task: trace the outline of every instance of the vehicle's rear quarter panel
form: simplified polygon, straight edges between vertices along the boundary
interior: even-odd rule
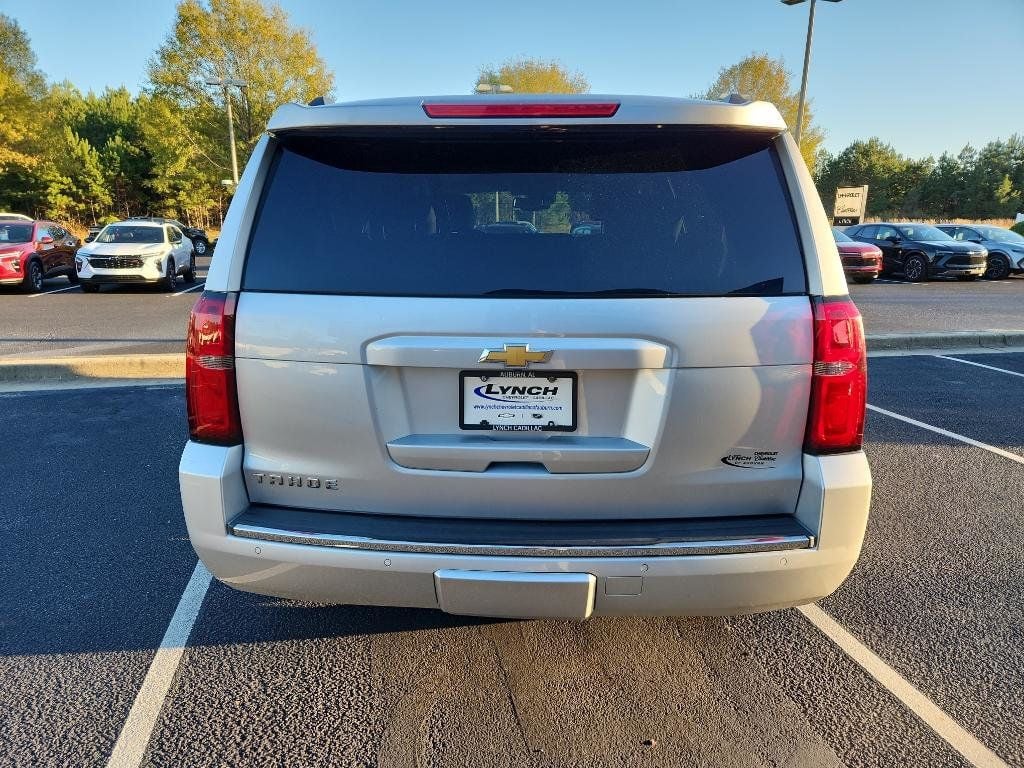
[[[786,132],[779,135],[775,144],[789,191],[795,219],[803,249],[809,294],[821,296],[843,296],[848,294],[847,284],[835,241],[831,229],[831,225],[810,173],[792,136]]]

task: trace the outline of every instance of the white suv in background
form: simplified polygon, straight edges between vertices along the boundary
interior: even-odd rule
[[[103,284],[149,283],[158,284],[166,291],[174,291],[181,277],[187,284],[195,281],[195,255],[192,243],[176,226],[139,220],[127,220],[108,225],[90,242],[77,251],[75,262],[78,278],[83,290],[88,293],[97,293]]]
[[[579,617],[624,614],[726,614],[769,610],[813,601],[835,590],[857,561],[868,516],[872,477],[862,447],[866,386],[865,344],[860,316],[850,297],[828,220],[804,163],[777,110],[769,104],[618,96],[472,96],[280,107],[256,147],[233,199],[202,295],[191,316],[185,363],[190,437],[180,463],[180,491],[191,543],[215,577],[240,590],[311,601],[439,608],[450,613],[515,617]]]

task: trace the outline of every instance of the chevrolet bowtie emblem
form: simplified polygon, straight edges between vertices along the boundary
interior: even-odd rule
[[[530,363],[542,363],[550,360],[553,351],[531,351],[529,345],[503,344],[503,351],[484,350],[478,361],[482,363],[503,363],[506,367],[515,368],[527,367]]]

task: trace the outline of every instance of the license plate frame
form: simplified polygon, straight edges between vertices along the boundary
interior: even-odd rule
[[[578,374],[574,371],[561,371],[541,370],[537,371],[521,370],[464,370],[459,372],[459,426],[461,430],[508,432],[575,432],[578,427]],[[570,402],[570,423],[564,423],[565,419],[559,419],[563,423],[546,424],[521,423],[505,424],[487,419],[476,421],[466,421],[466,379],[471,379],[484,380],[480,383],[493,383],[497,379],[527,381],[537,379],[549,384],[562,380],[568,381],[571,387]],[[517,410],[531,410],[509,406],[506,412]]]

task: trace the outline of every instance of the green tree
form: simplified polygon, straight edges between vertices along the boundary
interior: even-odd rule
[[[919,161],[912,161],[900,154],[892,146],[875,137],[865,141],[855,141],[840,153],[829,158],[822,168],[818,169],[815,182],[827,209],[834,198],[836,187],[869,184],[867,213],[874,216],[895,214],[905,212],[904,204],[908,194],[922,184],[933,164],[931,158]]]
[[[99,153],[100,168],[115,212],[123,217],[145,213],[150,209],[152,193],[150,187],[152,172],[152,158],[143,140],[142,117],[146,97],[134,98],[125,88],[108,89],[99,96],[90,93],[81,100],[80,114],[73,118],[67,118],[67,124]]]
[[[38,183],[28,187],[36,197],[33,208],[44,214],[74,220],[82,217],[92,222],[111,213],[124,217],[146,213],[151,208],[152,192],[151,188],[152,160],[143,140],[141,107],[146,98],[136,99],[125,88],[109,89],[99,95],[91,93],[84,96],[70,83],[60,83],[52,86],[41,103],[40,112],[49,116],[38,142],[37,164],[33,171]]]
[[[38,164],[39,142],[38,105],[45,95],[46,87],[45,78],[36,67],[36,59],[27,36],[16,21],[8,16],[0,13],[0,208],[17,208],[28,209],[34,201],[32,189],[38,190],[39,185],[34,170]]]
[[[45,206],[47,214],[54,217],[79,221],[88,219],[95,220],[103,213],[109,210],[112,200],[106,184],[99,152],[86,139],[79,136],[68,126],[64,126],[61,134],[55,138],[49,152],[51,162],[47,163],[41,174],[45,187]]]
[[[207,189],[211,192],[231,168],[226,131],[227,118],[223,91],[205,84],[208,79],[225,78],[245,81],[244,89],[228,88],[236,123],[240,167],[244,164],[273,111],[281,104],[293,101],[304,102],[333,91],[333,79],[305,30],[292,27],[286,13],[277,5],[266,5],[258,0],[181,0],[173,29],[148,65],[149,95],[181,111],[185,119],[174,124],[189,133],[190,158],[200,165]]]
[[[925,183],[933,171],[935,164],[934,159],[929,156],[922,159],[908,159],[894,182],[891,192],[894,196],[903,194],[896,211],[902,216],[916,218],[928,215],[923,200],[923,191]]]
[[[794,127],[797,119],[799,92],[793,86],[793,77],[781,59],[773,59],[765,53],[752,53],[737,63],[721,69],[715,81],[705,92],[698,94],[698,98],[721,99],[732,93],[738,93],[750,98],[769,102],[775,105],[788,125]],[[805,105],[800,145],[801,153],[810,171],[814,173],[820,148],[825,136],[825,131],[813,123],[812,100],[808,99]]]
[[[206,224],[208,211],[218,203],[221,193],[220,176],[211,176],[209,168],[218,167],[218,162],[210,157],[205,139],[202,135],[190,130],[187,115],[172,102],[162,97],[152,97],[142,104],[142,120],[143,140],[152,162],[152,177],[150,183],[154,196],[154,213],[160,215],[181,216],[191,222]]]
[[[997,215],[1009,217],[1013,215],[1020,204],[1021,196],[1021,191],[1016,189],[1009,175],[1007,173],[997,187],[994,194],[995,200],[997,205],[996,210]]]
[[[919,217],[980,219],[1009,217],[1024,207],[1024,140],[1014,134],[1007,141],[995,140],[978,150],[968,144],[957,153],[945,152],[935,161],[929,157],[915,160],[904,156],[877,138],[854,142],[837,155],[824,157],[815,180],[825,204],[830,202],[837,186],[869,184],[868,212],[872,215],[902,215]]]
[[[488,65],[480,68],[477,78],[473,85],[473,89],[479,83],[511,86],[515,93],[546,93],[577,94],[590,92],[590,83],[580,72],[571,72],[556,60],[545,60],[537,58],[514,58],[506,61],[499,66]]]
[[[1018,146],[1020,137],[1013,136],[1009,142],[998,140],[988,143],[971,157],[972,162],[965,167],[965,215],[972,217],[991,216],[1009,216],[1016,212],[1024,202],[1020,195],[1021,187],[1015,184],[1015,178],[1021,178],[1020,168],[1016,167],[1020,162]]]
[[[67,217],[70,196],[63,193],[60,179],[67,179],[69,185],[75,159],[84,163],[82,147],[72,148],[64,130],[65,126],[80,118],[84,111],[84,104],[80,93],[68,83],[60,83],[43,90],[42,94],[32,101],[32,113],[49,115],[47,121],[37,121],[31,140],[31,163],[10,166],[0,176],[0,207],[28,212],[38,216]]]
[[[1024,212],[1024,136],[1014,134],[1010,136],[1006,143],[1009,157],[1009,166],[1007,173],[1016,192],[1016,200],[1011,200],[1007,204],[1015,212]]]
[[[964,194],[964,174],[958,157],[945,151],[939,158],[932,171],[923,181],[921,187],[922,212],[937,218],[952,218],[960,215],[963,208],[962,202]]]

